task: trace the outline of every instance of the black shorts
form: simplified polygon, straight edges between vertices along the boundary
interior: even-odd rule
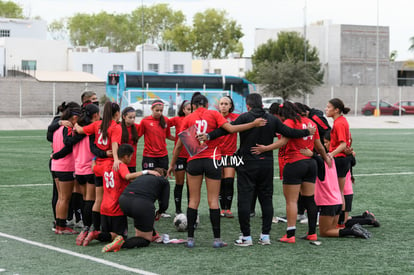
[[[86,183],[93,184],[95,183],[95,176],[94,174],[91,174],[87,175],[76,175],[76,179],[80,185],[85,185]]]
[[[127,237],[128,227],[127,220],[127,216],[113,216],[101,215],[101,223],[102,231],[105,232],[112,232],[122,236],[125,238]]]
[[[187,158],[183,158],[179,157],[176,162],[175,167],[175,171],[185,171],[187,167]]]
[[[169,165],[168,156],[169,155],[162,157],[143,157],[142,160],[142,170],[153,170],[156,168],[163,168],[167,170],[168,170]]]
[[[338,178],[344,178],[350,169],[351,167],[351,158],[349,157],[335,157],[334,159]]]
[[[62,182],[74,181],[75,179],[75,177],[74,172],[64,172],[54,171],[55,178],[59,178],[57,179]]]
[[[320,206],[317,208],[319,208],[320,216],[330,216],[332,217],[340,214],[342,207],[342,205],[340,204],[336,205]]]
[[[144,198],[139,197],[134,194],[122,194],[119,199],[119,204],[124,214],[134,219],[134,227],[139,230],[143,232],[149,232],[153,230],[153,228],[155,217],[155,208],[154,204],[151,200]]]
[[[202,158],[200,159],[196,159],[192,160],[187,163],[187,171],[190,175],[194,176],[205,175],[205,177],[216,180],[221,179],[222,170],[222,166],[215,166],[214,163],[215,160],[207,158]]]
[[[136,167],[128,167],[129,172],[131,173],[135,173],[136,171]]]
[[[95,186],[98,187],[103,187],[103,177],[99,177],[95,176]]]
[[[308,182],[315,183],[316,178],[317,174],[317,165],[315,159],[304,159],[291,163],[287,163],[283,169],[283,184],[289,184],[296,185],[301,184],[304,182]]]
[[[353,194],[348,194],[350,195],[344,195],[345,203],[345,212],[351,212],[352,210]]]

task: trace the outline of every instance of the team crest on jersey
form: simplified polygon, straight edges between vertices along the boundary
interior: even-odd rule
[[[153,127],[154,125],[154,123],[152,122],[150,122],[150,126]]]

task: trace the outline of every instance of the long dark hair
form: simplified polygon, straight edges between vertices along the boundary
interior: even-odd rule
[[[67,120],[76,115],[79,116],[81,115],[81,108],[79,104],[75,102],[70,102],[66,104],[65,103],[64,109],[61,116],[61,120]]]
[[[99,108],[97,105],[93,104],[89,104],[82,108],[82,113],[78,120],[78,124],[81,126],[85,126],[90,124],[93,116],[95,113],[99,113]]]
[[[234,103],[231,97],[227,95],[222,97],[225,98],[226,98],[230,100],[231,107],[230,108],[228,112],[231,113],[234,111]]]
[[[164,117],[163,114],[161,114],[160,119],[159,125],[160,125],[162,129],[167,128],[167,125]],[[155,106],[156,105],[162,105],[163,107],[164,103],[162,100],[156,99],[158,100],[154,100],[151,107],[151,111]]]
[[[124,118],[128,113],[133,112],[135,113],[135,109],[132,107],[126,107],[122,112],[122,120],[121,124],[122,130],[122,134],[121,143],[128,143],[129,139],[129,135],[126,124]],[[136,144],[138,141],[138,133],[135,125],[134,123],[131,127],[131,138],[134,144]]]
[[[285,119],[292,119],[294,122],[301,121],[300,110],[292,103],[288,101],[283,102],[285,103],[279,105],[279,115]]]
[[[115,113],[120,111],[120,108],[118,104],[117,103],[108,101],[108,102],[105,103],[104,108],[102,120],[102,123],[100,127],[101,132],[103,140],[104,139],[106,139],[108,135],[107,131],[109,127],[113,117],[115,114]]]
[[[190,103],[188,100],[184,100],[180,106],[178,113],[179,118],[180,117],[184,117],[185,116],[184,109],[189,103],[190,105]]]
[[[329,103],[335,107],[333,108],[338,108],[340,112],[340,113],[347,114],[350,110],[350,108],[346,107],[345,106],[342,100],[338,98],[334,98],[330,100],[329,99]]]

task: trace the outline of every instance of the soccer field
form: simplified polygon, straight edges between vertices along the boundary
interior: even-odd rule
[[[256,217],[252,218],[252,234],[255,245],[250,247],[236,247],[232,243],[239,235],[238,219],[222,219],[222,237],[230,246],[220,249],[212,249],[212,234],[204,185],[200,209],[200,224],[196,232],[196,246],[193,250],[177,244],[151,244],[148,248],[125,250],[115,253],[100,253],[104,244],[94,241],[87,247],[75,246],[75,236],[56,235],[51,230],[53,215],[51,207],[52,181],[48,168],[48,160],[51,148],[45,137],[45,131],[0,131],[0,245],[0,274],[195,274],[386,274],[414,274],[414,228],[413,223],[414,191],[412,178],[414,174],[414,148],[412,140],[414,129],[353,129],[352,133],[357,162],[354,171],[355,180],[353,209],[351,214],[358,215],[367,209],[374,213],[381,224],[379,228],[366,227],[374,234],[370,240],[350,238],[318,238],[323,243],[319,246],[310,245],[308,241],[297,239],[296,244],[277,243],[277,239],[284,234],[286,227],[284,223],[274,224],[271,233],[272,246],[257,245],[261,224],[260,206],[256,207]],[[172,218],[164,218],[155,224],[159,233],[168,233],[171,238],[186,238],[186,233],[177,232],[173,227]],[[281,181],[275,177],[274,207],[276,216],[285,214],[285,207]],[[297,236],[305,235],[308,225],[297,224]],[[171,197],[169,213],[173,214],[175,209]],[[233,204],[233,211],[237,218],[237,200]],[[129,219],[129,235],[133,234],[132,223]],[[138,152],[142,152],[143,143],[140,139]],[[174,143],[168,142],[169,153]],[[278,175],[277,160],[275,166],[275,175]],[[172,179],[171,186],[176,183]],[[142,162],[139,156],[137,162]]]

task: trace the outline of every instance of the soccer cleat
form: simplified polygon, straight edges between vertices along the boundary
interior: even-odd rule
[[[83,228],[84,226],[83,222],[84,221],[80,220],[74,224],[74,227],[79,228]]]
[[[354,224],[351,229],[351,230],[354,235],[354,236],[366,239],[369,239],[371,237],[371,233],[360,225],[361,224]]]
[[[89,231],[89,227],[85,226],[77,237],[76,240],[76,245],[80,246],[82,245],[84,240],[87,236]]]
[[[121,236],[117,236],[113,241],[102,248],[102,252],[104,253],[109,252],[115,252],[119,251],[122,247],[122,246],[125,242],[124,238]]]
[[[271,244],[270,237],[268,236],[263,236],[259,239],[258,243],[262,245],[269,245]]]
[[[73,217],[71,220],[66,220],[66,227],[74,227],[75,223],[76,225],[76,221]]]
[[[272,219],[272,223],[276,223],[275,224],[279,222],[278,217],[273,217]]]
[[[308,235],[308,234],[302,237],[301,238],[301,239],[306,240],[313,241],[317,241],[317,234],[315,233],[316,234],[312,234]]]
[[[195,245],[194,239],[192,238],[188,238],[187,243],[184,245],[188,248],[193,248]]]
[[[234,245],[242,247],[252,246],[253,245],[252,238],[250,237],[245,238],[242,236],[240,236],[238,240],[235,240]]]
[[[280,242],[289,243],[293,243],[297,242],[295,240],[295,236],[293,236],[289,238],[288,239],[287,234],[286,234],[281,238],[279,240]]]
[[[226,245],[228,244],[224,242],[220,240],[221,241],[214,241],[213,244],[213,248],[220,248],[228,246]]]
[[[52,231],[55,232],[56,230],[56,221],[54,221],[52,227]]]
[[[151,242],[161,243],[162,242],[162,238],[156,230],[156,235],[152,236],[152,240]]]
[[[371,225],[373,225],[375,227],[379,227],[380,225],[380,224],[376,219],[375,215],[367,210],[368,211],[365,211],[362,215],[363,217],[371,220]]]
[[[277,217],[279,223],[280,222],[287,223],[287,217]]]
[[[100,231],[94,230],[90,231],[89,231],[87,236],[86,237],[83,242],[83,246],[87,246],[91,241],[97,239],[100,233]]]
[[[233,213],[229,210],[226,210],[225,215],[224,213],[225,217],[230,218],[234,218],[234,217]]]
[[[227,211],[223,209],[223,210],[220,211],[220,215],[221,217],[225,217],[225,212]]]
[[[166,213],[162,213],[161,216],[163,218],[169,218],[172,216],[170,214]]]
[[[72,235],[80,233],[76,231],[69,227],[66,227],[56,226],[55,234],[62,235]]]
[[[298,220],[300,224],[306,224],[308,223],[308,219],[305,214],[301,214],[303,215],[297,215],[297,222]]]

